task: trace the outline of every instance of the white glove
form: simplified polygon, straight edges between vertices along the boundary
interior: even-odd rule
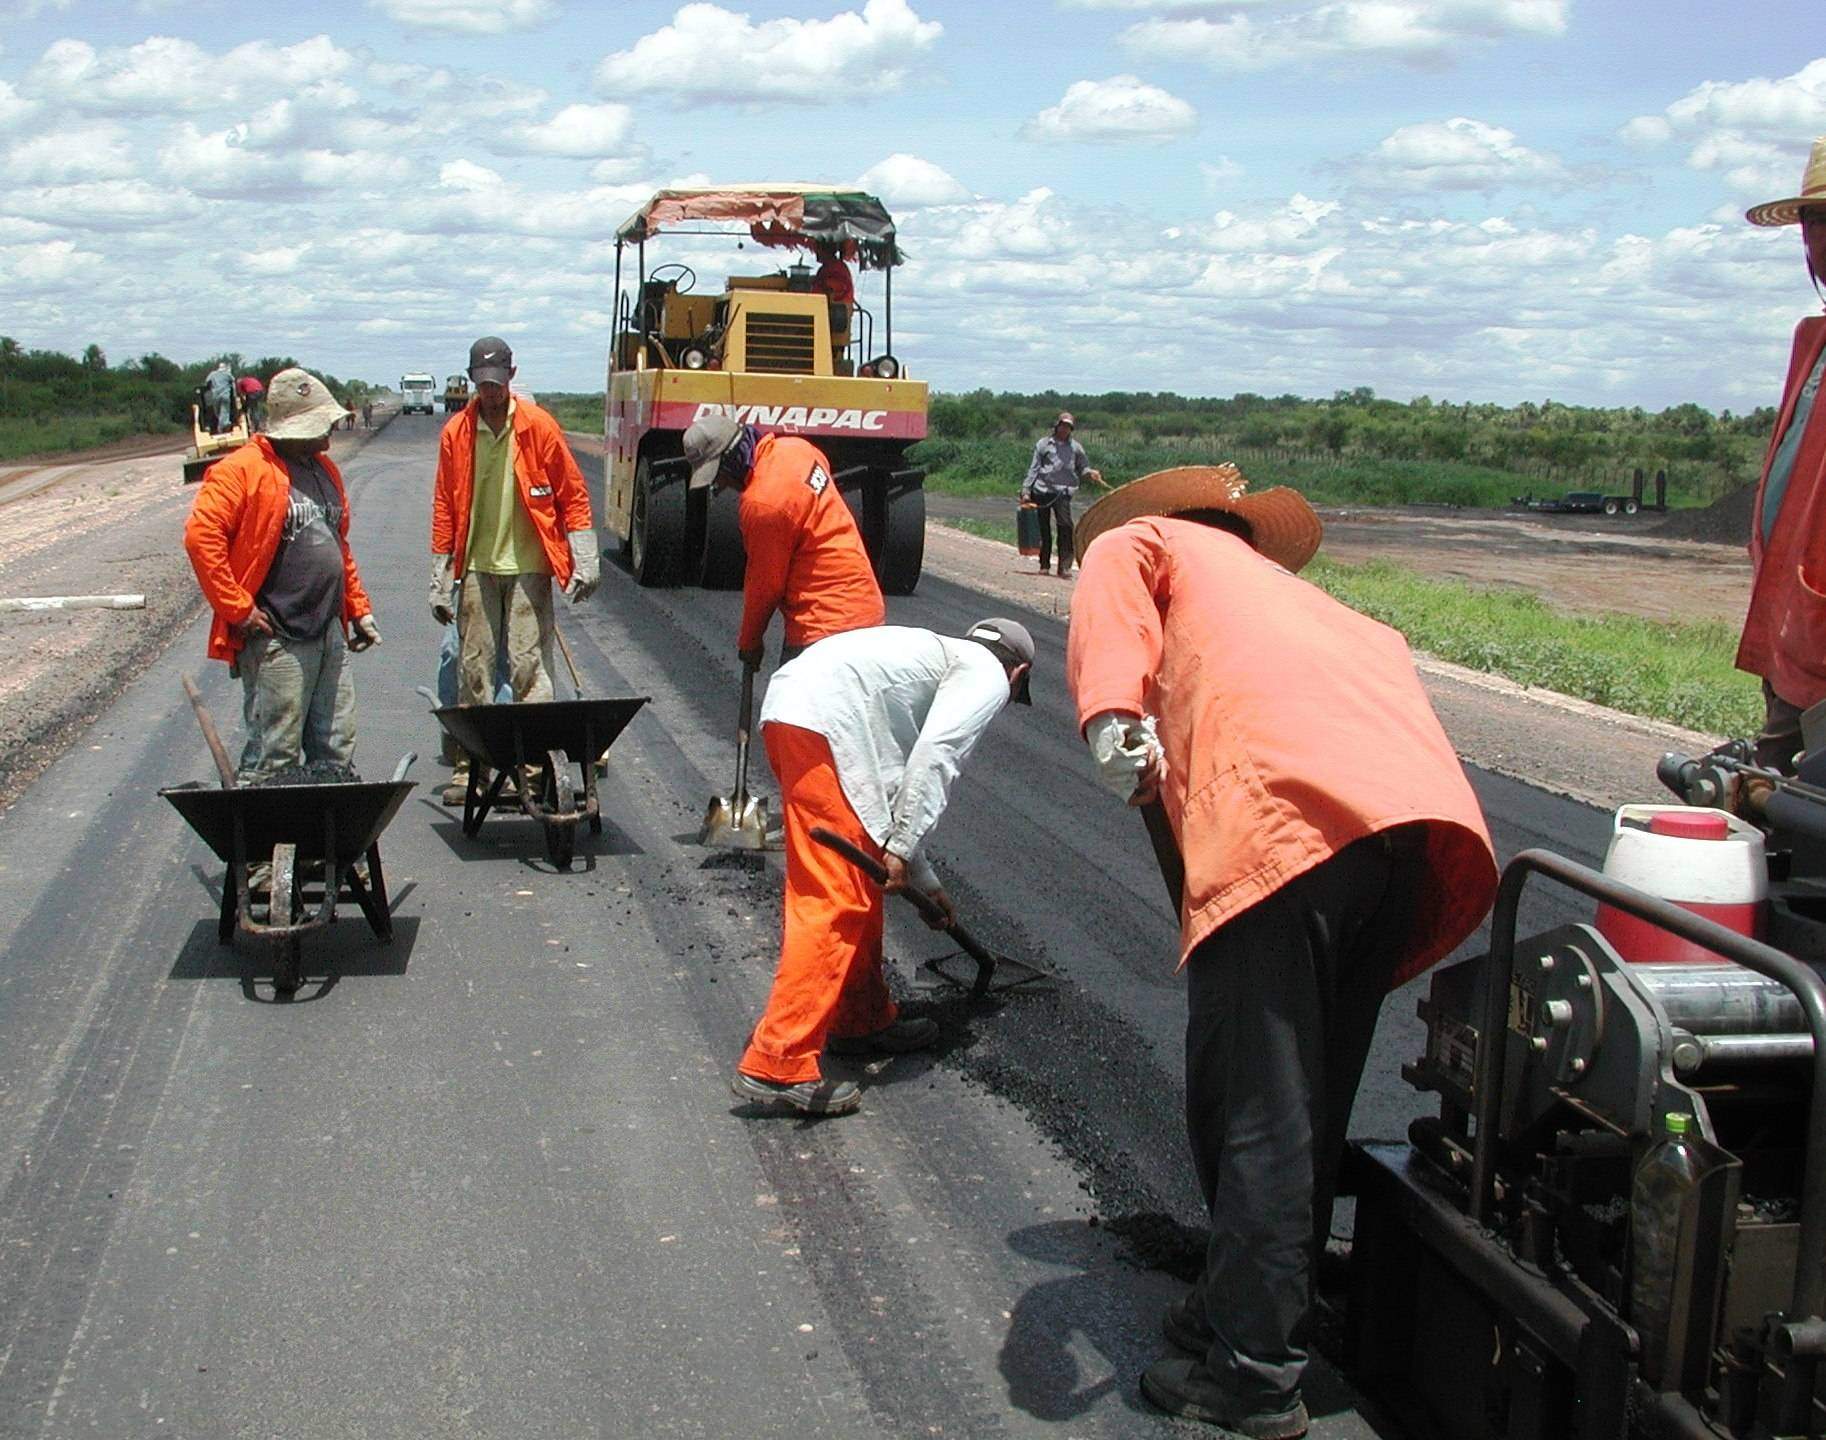
[[[429,601],[434,618],[439,625],[448,625],[453,620],[455,611],[454,592],[455,584],[453,556],[448,554],[434,554],[431,558],[431,577]]]
[[[381,637],[378,627],[371,613],[357,617],[354,621],[348,647],[351,651],[360,652],[379,644]]]
[[[567,596],[574,603],[586,599],[595,592],[600,583],[600,565],[598,541],[594,528],[569,532],[568,537],[573,563],[573,575],[564,588]]]
[[[1134,796],[1141,777],[1152,763],[1157,763],[1164,778],[1166,764],[1163,749],[1158,739],[1155,719],[1151,715],[1137,718],[1109,710],[1094,717],[1087,728],[1086,736],[1101,784],[1126,802]]]

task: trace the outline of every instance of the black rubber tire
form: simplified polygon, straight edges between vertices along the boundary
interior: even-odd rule
[[[914,594],[922,570],[926,512],[923,488],[917,481],[900,487],[884,486],[872,491],[868,498],[868,509],[879,509],[879,518],[869,528],[879,539],[879,548],[873,557],[877,576],[884,594],[901,596]]]
[[[278,927],[287,927],[300,923],[300,880],[295,844],[279,844],[273,849],[268,924]],[[294,994],[301,986],[301,941],[293,937],[276,945],[274,987],[278,994]]]
[[[1603,514],[1609,517],[1614,517],[1619,513],[1620,507],[1619,502],[1614,499],[1606,499],[1603,503],[1602,510]]]
[[[649,588],[676,585],[682,577],[684,552],[689,530],[688,488],[682,477],[655,484],[646,456],[642,456],[636,465],[630,531],[630,568],[640,586]]]
[[[552,750],[547,753],[545,769],[545,805],[554,814],[571,814],[576,808],[575,779],[569,757],[564,750]],[[549,824],[545,827],[548,856],[558,870],[568,870],[573,862],[576,828],[574,824]]]
[[[745,551],[739,526],[740,493],[732,490],[713,491],[707,497],[704,520],[705,538],[698,583],[705,588],[715,590],[735,590],[741,588],[745,571]]]
[[[1633,498],[1623,501],[1623,514],[1630,516],[1634,516],[1639,512],[1640,506],[1639,502]]]

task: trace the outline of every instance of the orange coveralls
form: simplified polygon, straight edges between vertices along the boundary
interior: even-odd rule
[[[515,481],[520,503],[533,525],[554,581],[561,588],[570,582],[574,567],[567,535],[594,527],[587,489],[557,420],[531,401],[516,395],[512,420]],[[477,398],[473,398],[442,430],[434,488],[431,545],[433,555],[452,555],[457,578],[465,572],[473,495]]]
[[[1826,315],[1804,318],[1797,327],[1780,411],[1765,458],[1752,512],[1750,550],[1754,571],[1751,599],[1735,663],[1738,668],[1765,679],[1778,697],[1801,710],[1826,698],[1826,399],[1817,399],[1799,445],[1778,517],[1765,546],[1760,523],[1771,461],[1792,420],[1799,393],[1826,344]]]
[[[768,757],[781,786],[786,832],[786,882],[782,962],[766,1011],[753,1032],[737,1068],[745,1073],[788,1085],[821,1078],[819,1057],[827,1036],[865,1036],[893,1023],[898,1014],[883,975],[884,900],[880,889],[848,860],[810,838],[814,824],[828,828],[880,861],[884,852],[867,832],[842,790],[829,742],[815,731],[776,722],[761,727]]]
[[[885,603],[857,526],[832,477],[829,460],[813,444],[796,436],[768,435],[760,438],[739,505],[739,524],[747,556],[738,651],[761,646],[775,610],[784,611],[784,645],[799,650],[828,635],[880,625],[885,619]]]
[[[235,628],[248,618],[278,548],[290,502],[291,478],[263,433],[208,468],[184,529],[184,543],[203,594],[214,612],[207,652],[210,658],[233,662],[245,643]],[[373,610],[359,577],[347,538],[350,510],[339,469],[326,453],[315,457],[337,490],[343,512],[339,535],[344,573],[344,625]]]

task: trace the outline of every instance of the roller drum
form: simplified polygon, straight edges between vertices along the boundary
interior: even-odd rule
[[[1806,1033],[1807,1027],[1800,1001],[1783,984],[1732,964],[1637,964],[1629,970],[1658,1001],[1673,1026],[1696,1035],[1766,1035]]]

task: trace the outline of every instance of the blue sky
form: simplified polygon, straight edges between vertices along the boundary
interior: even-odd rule
[[[1816,0],[1764,0],[1753,20],[1695,0],[1644,6],[1581,0],[1134,0],[776,0],[743,6],[530,0],[351,0],[285,9],[208,0],[0,0],[0,329],[29,346],[194,358],[218,349],[290,354],[335,373],[385,381],[408,369],[453,370],[478,333],[509,335],[529,389],[599,389],[610,321],[614,225],[659,185],[765,179],[862,182],[890,203],[912,262],[895,277],[896,347],[913,373],[941,387],[1323,394],[1364,384],[1391,396],[1745,409],[1774,401],[1793,320],[1815,307],[1796,233],[1746,226],[1745,206],[1795,193],[1813,136],[1826,133],[1826,26]],[[684,240],[649,257],[690,261],[708,284],[779,262],[726,244]]]

